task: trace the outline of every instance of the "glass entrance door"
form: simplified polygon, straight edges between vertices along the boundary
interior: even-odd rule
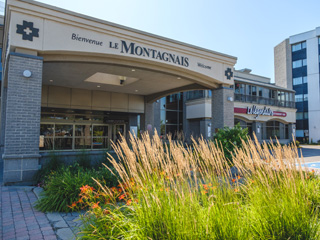
[[[126,125],[124,124],[117,124],[113,125],[113,141],[116,143],[119,139],[120,141],[120,135],[122,135],[125,139],[126,135]]]

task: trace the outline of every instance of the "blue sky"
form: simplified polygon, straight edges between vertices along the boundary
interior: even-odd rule
[[[156,0],[65,0],[39,0],[45,3],[126,26],[191,44],[237,57],[238,61],[235,67],[237,69],[248,68],[253,69],[252,73],[268,77],[274,80],[274,73],[273,50],[275,46],[289,36],[314,29],[320,25],[320,0],[314,0],[241,0]]]

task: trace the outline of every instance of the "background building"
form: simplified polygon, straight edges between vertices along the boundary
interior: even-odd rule
[[[320,37],[320,26],[314,30],[291,36],[276,46],[274,50],[275,60],[275,83],[280,86],[289,89],[296,90],[295,99],[297,111],[296,116],[296,135],[297,139],[303,141],[316,142],[320,140],[320,84],[319,71]]]
[[[294,98],[295,91],[282,87],[270,83],[270,78],[268,78],[252,74],[250,69],[243,69],[234,72],[234,85],[231,87],[234,92],[234,97],[228,101],[234,101],[234,124],[240,123],[243,128],[248,128],[249,134],[252,138],[254,131],[259,141],[269,140],[277,138],[282,143],[287,143],[292,140],[295,133],[295,124],[296,112]],[[196,90],[168,96],[160,100],[161,122],[161,133],[164,137],[169,131],[174,136],[179,136],[178,131],[183,131],[187,140],[190,136],[199,137],[211,138],[212,134],[212,104],[216,103],[210,99],[214,96],[211,90]],[[179,112],[172,112],[172,98],[175,102],[175,110],[179,105]]]

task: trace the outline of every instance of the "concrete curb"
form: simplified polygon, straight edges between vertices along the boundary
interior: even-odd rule
[[[49,221],[59,240],[73,240],[77,238],[71,229],[68,224],[64,219],[59,212],[49,212],[45,213]],[[41,194],[44,190],[40,187],[36,187],[32,189],[34,193],[38,199],[41,199]]]

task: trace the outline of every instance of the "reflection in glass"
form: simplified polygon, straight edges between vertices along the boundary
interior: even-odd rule
[[[75,149],[90,149],[91,147],[91,136],[92,132],[91,129],[91,125],[75,125]]]

